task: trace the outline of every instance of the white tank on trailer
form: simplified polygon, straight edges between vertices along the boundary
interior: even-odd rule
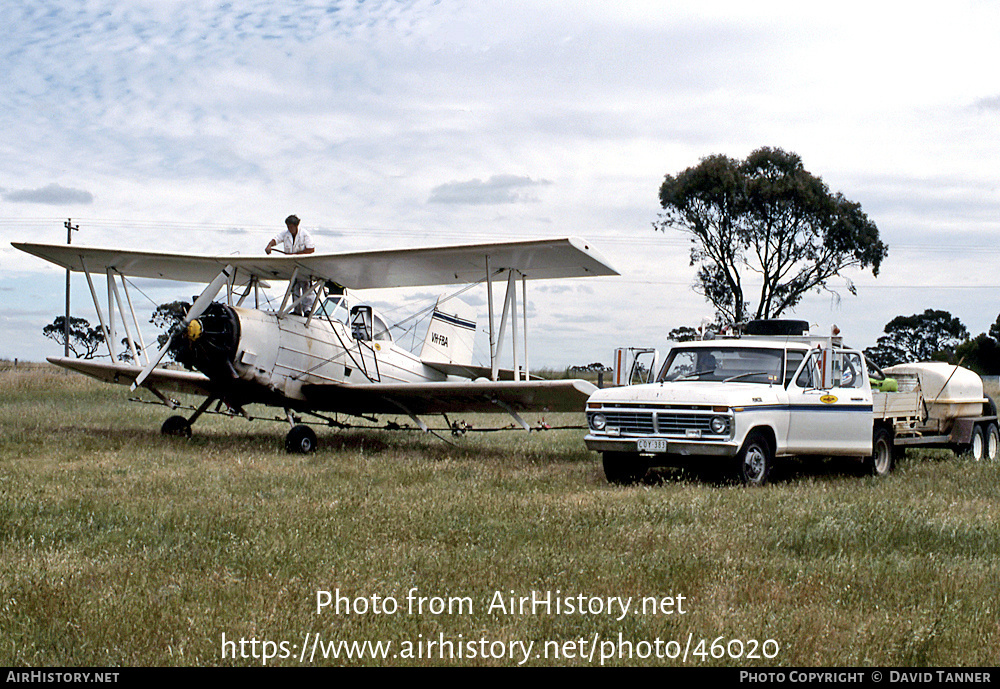
[[[978,416],[983,414],[983,406],[986,401],[982,380],[974,371],[943,362],[903,363],[885,368],[884,372],[889,376],[900,376],[915,375],[919,381],[921,394],[927,406],[929,424],[938,423],[942,431],[946,431],[953,421],[958,417]]]

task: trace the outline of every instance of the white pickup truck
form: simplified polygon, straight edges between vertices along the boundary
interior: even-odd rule
[[[996,460],[998,449],[997,405],[984,394],[981,378],[969,370],[943,363],[901,365],[881,371],[869,367],[862,352],[844,347],[840,337],[796,336],[749,336],[682,343],[672,348],[653,382],[600,389],[589,398],[586,411],[589,432],[585,439],[588,449],[602,453],[604,470],[609,482],[624,484],[639,482],[652,466],[726,467],[745,484],[760,485],[766,482],[777,456],[848,456],[860,458],[872,473],[882,476],[892,470],[898,450],[909,446],[948,447],[979,459]]]

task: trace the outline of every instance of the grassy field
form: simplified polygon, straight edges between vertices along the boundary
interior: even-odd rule
[[[126,402],[128,390],[48,370],[0,371],[0,666],[296,665],[517,665],[530,645],[526,665],[931,666],[995,666],[1000,658],[1000,466],[975,464],[942,452],[912,452],[883,481],[861,476],[852,463],[784,464],[766,489],[742,489],[664,471],[639,488],[610,487],[578,430],[473,434],[446,440],[414,432],[319,430],[321,450],[312,456],[288,456],[283,449],[284,425],[215,417],[201,418],[190,441],[159,436],[165,408]],[[347,657],[336,641],[391,643],[384,659]],[[552,598],[553,608],[511,609],[509,599],[530,596]],[[328,591],[346,600],[317,612],[317,597]],[[625,615],[614,601],[631,597]],[[548,422],[583,423],[569,415]]]

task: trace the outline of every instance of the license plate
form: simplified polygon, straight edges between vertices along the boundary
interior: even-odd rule
[[[667,441],[663,439],[637,439],[637,450],[640,452],[667,452]]]

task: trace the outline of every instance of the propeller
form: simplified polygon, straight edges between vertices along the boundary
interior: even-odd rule
[[[145,381],[166,354],[173,343],[176,335],[186,329],[191,322],[197,318],[207,309],[224,285],[228,283],[233,270],[233,265],[227,265],[220,273],[205,289],[195,301],[183,320],[168,337],[166,342],[153,359],[143,368],[131,386],[133,391]]]

